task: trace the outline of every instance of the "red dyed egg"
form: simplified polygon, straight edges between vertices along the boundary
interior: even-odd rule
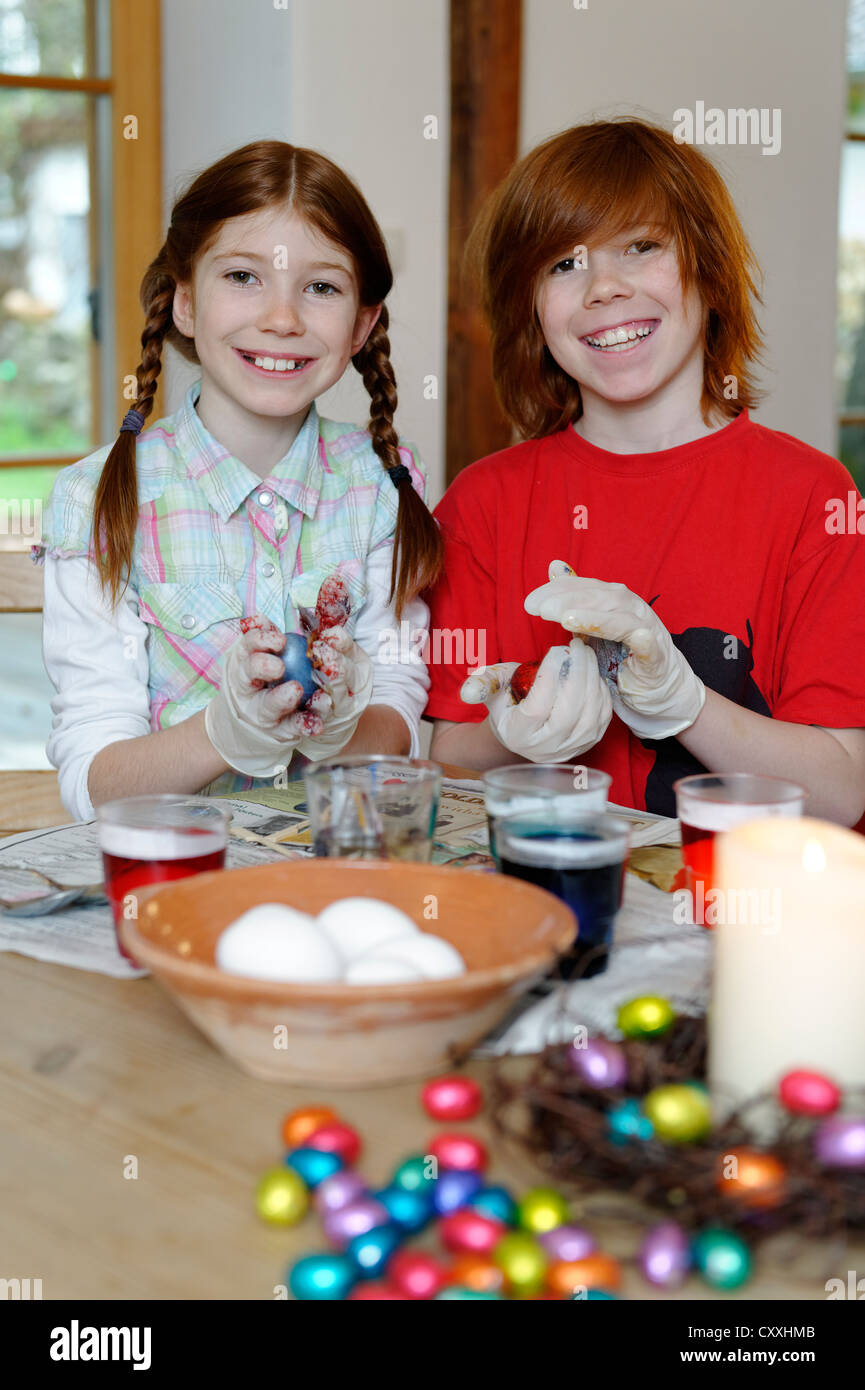
[[[521,702],[526,697],[534,682],[540,664],[539,660],[520,664],[512,675],[510,683],[511,692],[516,703]]]
[[[488,1165],[489,1157],[485,1145],[472,1135],[455,1132],[443,1132],[436,1136],[429,1145],[427,1153],[436,1159],[440,1168],[444,1169],[483,1172]]]
[[[347,1301],[369,1301],[373,1300],[396,1301],[406,1301],[406,1296],[395,1288],[385,1283],[377,1281],[359,1283],[348,1295]]]
[[[444,1265],[432,1255],[418,1251],[403,1250],[395,1252],[388,1265],[388,1280],[404,1299],[413,1300],[428,1300],[433,1298],[448,1281],[447,1271]]]
[[[823,1075],[805,1070],[796,1070],[785,1075],[779,1085],[779,1100],[790,1113],[819,1116],[831,1114],[837,1109],[841,1098],[841,1092],[837,1085]]]
[[[489,1254],[509,1229],[504,1223],[466,1206],[441,1219],[438,1225],[439,1236],[446,1248],[456,1254]]]
[[[306,1138],[306,1146],[338,1155],[347,1166],[355,1163],[361,1151],[362,1143],[360,1136],[354,1128],[339,1121],[334,1121],[322,1125]]]
[[[470,1078],[457,1075],[436,1077],[424,1086],[421,1095],[421,1101],[426,1111],[433,1119],[446,1122],[470,1119],[477,1115],[482,1105],[482,1094],[480,1086]]]

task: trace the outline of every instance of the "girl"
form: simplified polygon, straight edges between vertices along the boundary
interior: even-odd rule
[[[47,755],[58,768],[61,796],[72,815],[88,819],[96,804],[123,793],[229,791],[338,751],[414,753],[428,681],[423,665],[385,661],[401,618],[413,633],[427,624],[427,606],[415,596],[440,568],[440,538],[422,499],[426,478],[417,453],[394,433],[396,394],[384,303],[393,278],[380,229],[356,186],[331,161],[312,151],[269,140],[234,151],[198,176],[175,205],[165,243],[143,277],[141,297],[145,315],[137,396],[114,443],[58,475],[34,558],[45,563],[44,658],[57,693]],[[297,610],[332,591],[334,574],[342,579],[352,610],[332,606],[314,651],[328,682],[300,713],[301,685],[282,678],[285,632],[300,629]],[[166,339],[202,370],[179,410],[139,434],[150,413]],[[319,417],[314,399],[340,379],[351,361],[372,398],[368,430]]]
[[[460,664],[433,667],[427,715],[435,720],[431,757],[488,768],[515,760],[568,761],[582,755],[612,775],[612,801],[675,816],[674,780],[689,773],[742,769],[794,779],[810,792],[807,813],[853,826],[865,808],[865,549],[857,534],[838,533],[828,520],[834,501],[856,491],[842,464],[788,435],[756,425],[748,414],[758,401],[751,368],[761,346],[752,304],[756,264],[723,180],[704,156],[651,124],[626,120],[582,125],[550,139],[518,163],[493,195],[470,239],[492,332],[493,368],[503,408],[526,441],[475,463],[460,474],[436,510],[445,540],[444,575],[428,596],[434,628],[485,628],[489,669],[470,675]],[[520,704],[508,690],[515,663],[542,659],[534,685]]]

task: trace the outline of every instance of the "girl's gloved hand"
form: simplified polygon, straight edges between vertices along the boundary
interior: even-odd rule
[[[530,690],[521,702],[516,702],[510,690],[510,680],[519,663],[503,663],[483,668],[469,676],[462,686],[460,694],[465,703],[487,705],[490,726],[499,741],[513,752],[534,762],[565,761],[593,746],[603,737],[612,716],[611,696],[599,673],[595,654],[578,638],[566,646],[551,647],[541,662]]]
[[[563,560],[550,564],[550,581],[531,592],[525,599],[525,611],[556,623],[597,643],[599,639],[622,643],[627,651],[610,686],[614,710],[638,737],[657,739],[673,736],[692,726],[703,708],[706,696],[705,686],[671,640],[670,634],[650,606],[623,585],[577,576]]]
[[[266,618],[257,615],[243,621],[246,629],[223,656],[220,688],[211,699],[205,710],[205,729],[212,745],[229,766],[245,775],[258,778],[269,778],[286,768],[301,738],[318,734],[331,707],[331,697],[321,689],[313,693],[305,710],[296,712],[303,697],[303,687],[295,680],[275,686],[269,684],[284,675],[283,663],[277,655],[285,646],[285,636]]]
[[[314,762],[339,753],[353,736],[360,718],[370,700],[373,687],[373,668],[371,658],[351,637],[343,626],[334,626],[323,630],[311,648],[318,678],[322,681],[330,701],[328,711],[324,713],[322,728],[301,736],[297,745],[300,751]],[[310,704],[317,698],[313,695]]]

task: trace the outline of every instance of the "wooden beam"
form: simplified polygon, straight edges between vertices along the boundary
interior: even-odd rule
[[[513,433],[497,402],[490,367],[489,336],[475,291],[463,274],[463,254],[467,235],[481,205],[518,156],[522,0],[450,0],[450,130],[447,414],[446,429],[446,476],[448,484],[468,463],[513,442]]]

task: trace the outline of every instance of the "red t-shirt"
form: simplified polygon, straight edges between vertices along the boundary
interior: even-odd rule
[[[432,682],[425,717],[479,723],[487,717],[486,707],[465,705],[458,694],[469,664],[539,660],[551,645],[567,644],[570,635],[558,625],[527,614],[522,603],[529,591],[547,581],[550,560],[565,559],[579,575],[624,584],[651,605],[700,679],[733,702],[783,721],[840,728],[865,726],[865,543],[853,528],[836,535],[827,530],[827,502],[860,497],[842,463],[783,433],[758,425],[744,412],[715,433],[684,445],[647,454],[616,454],[587,443],[570,427],[546,438],[521,443],[478,461],[461,472],[435,510],[445,545],[444,576],[426,596],[431,610],[427,657]],[[611,801],[673,816],[675,778],[706,770],[675,738],[642,742],[614,715],[602,741],[576,760],[612,774]]]

